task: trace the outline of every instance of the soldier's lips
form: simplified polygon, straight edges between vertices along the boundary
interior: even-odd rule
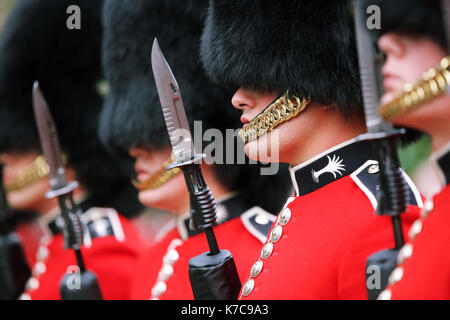
[[[136,176],[136,180],[138,180],[140,182],[146,181],[146,180],[151,177],[150,176],[147,172],[138,172]]]
[[[399,77],[395,76],[388,76],[386,77],[385,77],[383,82],[383,86],[386,91],[400,91],[402,88],[404,84],[403,80]]]
[[[141,182],[145,181],[151,177],[151,174],[139,164],[136,164],[135,167],[135,179],[140,182]]]
[[[243,124],[243,128],[245,128],[250,122],[250,121],[246,116],[242,115],[240,119],[240,120]]]

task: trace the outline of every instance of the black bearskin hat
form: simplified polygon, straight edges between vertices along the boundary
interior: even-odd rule
[[[201,42],[201,57],[206,70],[213,80],[236,89],[240,87],[265,91],[274,91],[280,93],[288,89],[294,90],[301,96],[310,96],[311,100],[321,105],[336,105],[343,115],[356,114],[363,115],[362,102],[353,23],[350,12],[350,2],[346,0],[295,0],[283,1],[261,0],[210,0],[210,6]]]
[[[110,88],[101,117],[100,135],[106,145],[127,152],[131,147],[143,145],[158,149],[169,147],[170,145],[150,62],[153,39],[157,37],[162,51],[171,68],[178,83],[192,131],[194,120],[202,120],[204,130],[211,128],[236,128],[237,113],[231,105],[231,93],[216,85],[212,85],[202,70],[198,55],[199,39],[208,1],[185,2],[182,6],[178,0],[126,1],[112,1],[105,1],[103,16],[104,26],[103,57],[104,69]]]
[[[124,153],[133,147],[142,147],[157,150],[171,148],[151,67],[151,51],[153,40],[157,36],[161,49],[173,72],[181,91],[186,112],[192,131],[194,121],[202,121],[202,129],[216,128],[224,133],[226,129],[235,129],[240,126],[239,112],[231,106],[231,92],[212,83],[202,69],[199,56],[200,38],[208,5],[208,0],[181,2],[177,0],[106,0],[103,11],[104,36],[103,43],[103,65],[110,89],[101,115],[99,133],[104,143],[113,150]],[[258,195],[253,201],[263,207],[256,199],[262,199],[266,205],[266,210],[275,211],[281,202],[280,198],[287,196],[288,174],[285,167],[279,175],[268,177],[259,177],[260,165],[217,165],[215,172],[222,183],[231,190],[254,190],[264,188],[274,191],[273,196],[264,198]]]
[[[133,213],[134,209],[138,210],[136,195],[130,196],[128,188],[132,187],[127,177],[131,167],[121,164],[110,156],[103,147],[97,135],[98,119],[102,106],[102,97],[98,86],[102,78],[101,59],[100,55],[102,30],[101,23],[102,0],[19,0],[11,12],[0,39],[0,152],[20,152],[39,149],[39,139],[32,106],[32,87],[35,80],[39,81],[43,94],[47,101],[56,125],[62,149],[68,154],[70,164],[74,169],[78,180],[86,186],[90,194],[98,200],[94,205],[103,206],[113,206],[124,214]],[[67,10],[71,5],[76,5],[80,10],[81,29],[69,29],[68,20],[75,11]],[[126,196],[121,193],[114,195],[112,204],[109,192],[115,192],[124,187]],[[115,205],[122,197],[127,206]]]
[[[440,0],[399,0],[395,1],[383,0],[364,0],[364,6],[375,5],[379,7],[381,14],[381,30],[374,30],[377,36],[381,35],[388,32],[395,32],[413,35],[420,35],[429,37],[443,48],[447,48],[445,30],[443,19],[443,14],[441,11]]]

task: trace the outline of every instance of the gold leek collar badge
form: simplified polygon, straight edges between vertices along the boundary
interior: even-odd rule
[[[438,65],[430,69],[423,74],[421,79],[413,85],[410,84],[405,86],[405,90],[392,101],[380,107],[379,114],[385,119],[389,119],[406,113],[442,94],[446,91],[450,83],[450,55],[442,59]]]
[[[239,133],[240,138],[246,143],[257,139],[281,124],[293,118],[306,108],[310,101],[310,99],[301,98],[287,91],[284,93],[268,106],[245,126]]]

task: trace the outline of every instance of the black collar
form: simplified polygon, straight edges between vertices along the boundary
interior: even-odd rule
[[[51,236],[55,236],[62,232],[64,226],[64,222],[60,212],[57,216],[48,222],[47,223],[48,230],[50,231],[51,235]],[[82,212],[83,213],[93,206],[92,201],[88,198],[84,200],[79,204],[78,205]]]
[[[334,181],[351,174],[369,160],[375,160],[376,156],[371,143],[366,140],[362,140],[358,138],[354,138],[336,146],[299,165],[290,168],[292,182],[297,196],[302,196],[317,190]]]
[[[245,197],[241,194],[233,194],[222,200],[217,202],[217,220],[218,224],[220,224],[230,220],[239,217],[243,213],[253,207],[247,203],[249,201],[245,201]],[[189,213],[177,219],[177,227],[181,237],[183,239],[199,234],[204,231],[200,229],[196,230],[192,230],[190,226],[190,218]]]
[[[450,184],[450,143],[449,143],[435,155],[435,160],[442,174],[442,178],[445,186]]]

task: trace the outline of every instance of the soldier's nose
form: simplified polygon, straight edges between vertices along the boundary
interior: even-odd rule
[[[256,100],[252,99],[252,95],[247,90],[240,88],[235,93],[232,98],[232,105],[236,108],[242,110],[247,107],[247,108],[251,108],[255,107],[255,101]]]

